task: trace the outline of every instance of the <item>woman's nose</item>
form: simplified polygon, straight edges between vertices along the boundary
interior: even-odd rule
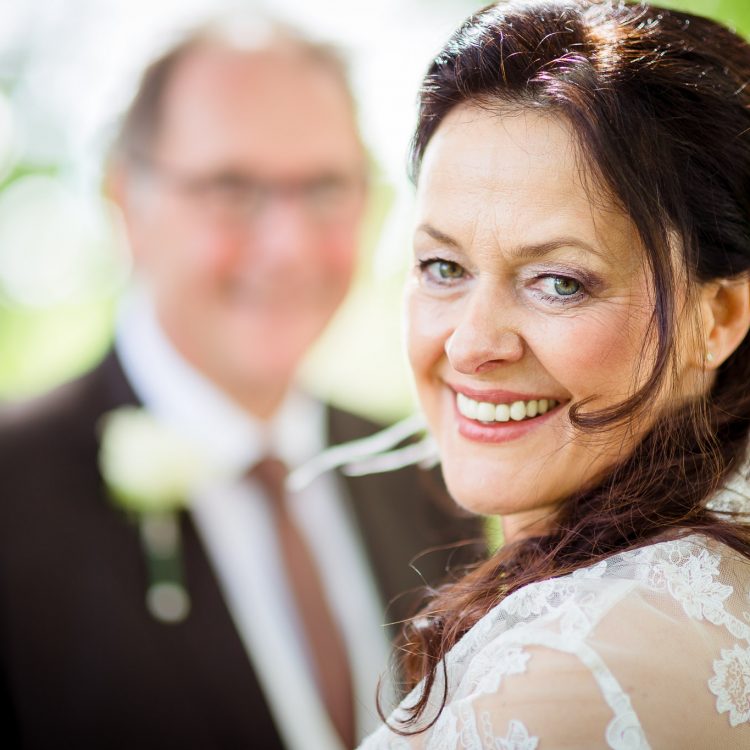
[[[513,324],[509,310],[498,302],[499,295],[491,289],[477,289],[467,302],[460,320],[445,342],[445,352],[452,367],[458,372],[469,375],[486,372],[500,365],[517,362],[524,356],[524,340]]]

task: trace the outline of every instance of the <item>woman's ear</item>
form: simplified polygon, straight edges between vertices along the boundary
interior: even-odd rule
[[[701,354],[703,360],[700,364],[707,369],[716,369],[733,353],[743,340],[750,329],[750,278],[739,278],[706,283],[700,293],[701,300],[700,305],[703,324],[705,349]]]

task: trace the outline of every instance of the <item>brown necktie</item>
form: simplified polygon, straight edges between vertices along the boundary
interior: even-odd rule
[[[250,475],[264,486],[270,502],[286,573],[308,644],[317,684],[330,717],[346,748],[353,748],[355,743],[354,714],[352,681],[344,641],[328,607],[324,590],[317,572],[317,566],[308,546],[288,512],[284,483],[287,473],[285,465],[277,459],[269,457],[262,460],[251,470]]]

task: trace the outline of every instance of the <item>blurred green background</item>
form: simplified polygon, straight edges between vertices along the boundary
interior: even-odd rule
[[[29,0],[25,5],[4,0],[0,13],[0,400],[15,399],[35,394],[88,368],[109,347],[116,310],[116,298],[128,278],[128,255],[115,213],[100,196],[101,166],[117,115],[129,97],[138,71],[178,28],[220,8],[220,3],[197,0],[163,1],[155,13],[154,4],[141,1]],[[401,343],[401,290],[408,259],[411,189],[405,178],[404,162],[419,77],[431,56],[462,17],[485,4],[462,0],[387,0],[377,3],[275,1],[272,12],[342,45],[350,58],[365,138],[378,167],[369,218],[364,229],[359,274],[350,298],[304,368],[303,377],[314,391],[356,411],[384,419],[396,418],[411,409],[412,399]],[[661,5],[718,18],[746,35],[750,34],[750,0],[664,0]]]

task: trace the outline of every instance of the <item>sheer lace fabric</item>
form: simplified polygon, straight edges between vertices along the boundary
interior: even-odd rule
[[[750,749],[750,561],[727,547],[697,534],[619,554],[568,576],[532,584],[507,597],[471,629],[446,657],[448,702],[432,729],[404,738],[384,726],[364,742],[361,750],[587,750],[592,747],[631,750],[690,748]],[[745,509],[748,484],[743,481],[711,501],[717,511]],[[441,680],[433,692],[435,710],[444,687]],[[388,721],[395,726],[404,712],[398,707]],[[420,686],[401,705],[413,704]],[[436,715],[434,709],[420,726]]]

